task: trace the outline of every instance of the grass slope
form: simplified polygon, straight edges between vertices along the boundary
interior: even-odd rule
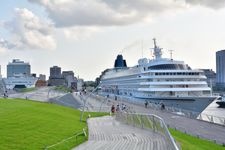
[[[200,139],[196,137],[194,137],[190,135],[185,134],[179,131],[173,129],[169,129],[171,134],[172,134],[172,135],[181,146],[182,150],[225,150],[225,147],[222,146],[214,143],[210,141],[202,139]]]
[[[17,89],[18,92],[22,92],[22,93],[34,91],[36,90],[35,86],[34,88],[27,88]]]
[[[19,150],[42,149],[46,146],[51,145],[73,135],[77,132],[82,130],[86,126],[86,122],[79,122],[80,111],[69,108],[51,104],[36,102],[18,99],[0,99],[0,149],[3,150],[15,149]],[[65,143],[59,145],[56,149],[70,149],[81,142],[85,140],[84,136],[79,136],[77,142],[74,138]],[[98,113],[92,113],[91,116],[98,116]]]

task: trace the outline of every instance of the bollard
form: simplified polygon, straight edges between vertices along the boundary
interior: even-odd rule
[[[213,116],[211,116],[210,122],[214,123]]]

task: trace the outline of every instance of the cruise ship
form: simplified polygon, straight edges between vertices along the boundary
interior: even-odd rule
[[[138,65],[131,67],[127,67],[126,63],[122,55],[118,55],[115,63],[114,68],[105,70],[100,77],[100,85],[101,89],[100,93],[103,95],[108,95],[118,97],[127,97],[143,103],[147,101],[151,103],[162,104],[166,107],[178,108],[186,111],[193,112],[198,114],[204,110],[211,102],[217,98],[216,96],[212,96],[212,92],[206,81],[207,78],[202,70],[193,69],[182,61],[173,60],[172,58],[162,58],[162,48],[159,47],[156,42],[156,39],[153,39],[154,43],[153,54],[155,59],[142,58],[138,60]]]

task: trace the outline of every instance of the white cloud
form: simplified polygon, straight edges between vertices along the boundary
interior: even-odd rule
[[[66,38],[70,38],[78,40],[81,40],[89,38],[95,33],[98,32],[100,32],[100,29],[97,27],[86,27],[80,26],[78,27],[72,27],[64,28],[62,29]]]
[[[146,21],[147,20],[151,20],[152,16],[169,11],[173,11],[179,9],[184,9],[188,7],[186,6],[190,6],[199,5],[209,7],[214,9],[221,8],[225,7],[225,0],[121,0],[123,1],[115,0],[37,0],[28,0],[28,1],[39,4],[45,8],[49,16],[55,23],[56,27],[61,27],[84,26],[110,26],[117,25],[117,26],[133,24],[140,22]]]
[[[14,48],[16,45],[13,44],[2,38],[0,40],[0,47],[10,49]]]
[[[173,11],[181,8],[185,9],[188,6],[192,6],[197,5],[204,6],[215,9],[221,8],[225,8],[225,0],[121,0],[123,1],[117,0],[28,0],[28,1],[39,4],[45,8],[50,18],[54,21],[56,26],[59,27],[84,26],[110,26],[117,25],[117,26],[133,24],[147,20],[151,20],[152,16],[165,12],[169,11]]]
[[[10,36],[11,38],[9,40],[1,39],[0,43],[0,47],[3,47],[9,49],[54,49],[56,46],[56,44],[52,34],[52,31],[54,28],[53,24],[49,21],[47,20],[41,19],[26,8],[21,9],[19,8],[15,8],[14,18],[10,21],[6,21],[2,23],[3,27],[10,32]]]
[[[186,2],[187,3],[193,5],[200,5],[215,9],[224,8],[225,6],[225,0],[185,0]]]
[[[173,10],[184,7],[183,1],[169,0],[125,0],[121,1],[111,0],[59,0],[55,1],[49,0],[42,0],[38,1],[34,0],[28,0],[31,2],[37,3],[43,6],[46,10],[49,16],[55,23],[57,27],[85,26],[101,26],[124,25],[133,24],[148,19],[153,15],[164,12],[169,10]]]

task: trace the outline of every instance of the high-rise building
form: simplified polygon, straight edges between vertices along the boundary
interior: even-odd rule
[[[31,74],[31,68],[29,63],[22,61],[18,59],[13,59],[13,61],[8,63],[7,68],[7,78],[9,77],[13,77],[18,75],[22,76],[20,75],[25,76],[30,76]]]
[[[42,74],[39,75],[39,80],[46,81],[46,75]]]
[[[75,85],[77,84],[72,82],[77,82],[76,78],[74,76],[74,72],[72,71],[64,71],[62,72],[62,76],[65,80],[67,85],[67,87],[71,88],[73,86],[71,85]]]
[[[29,63],[22,61],[18,59],[13,59],[13,61],[8,63],[7,68],[7,78],[4,78],[4,83],[6,87],[6,89],[23,88],[29,88],[34,87],[37,80],[36,75],[34,74],[31,75],[31,67]]]
[[[225,87],[225,50],[219,50],[221,51],[217,51],[216,54],[216,83],[218,87]]]
[[[61,68],[57,66],[54,66],[50,68],[50,74],[48,84],[50,86],[64,86],[66,85],[65,80],[62,76],[61,72]]]
[[[0,68],[0,78],[2,78],[1,71],[1,65]]]
[[[61,78],[62,77],[61,72],[61,68],[57,66],[54,66],[50,68],[50,78]]]
[[[207,78],[207,80],[206,80],[209,87],[212,87],[210,86],[214,87],[216,84],[216,73],[211,69],[200,69],[203,70],[205,75]]]

